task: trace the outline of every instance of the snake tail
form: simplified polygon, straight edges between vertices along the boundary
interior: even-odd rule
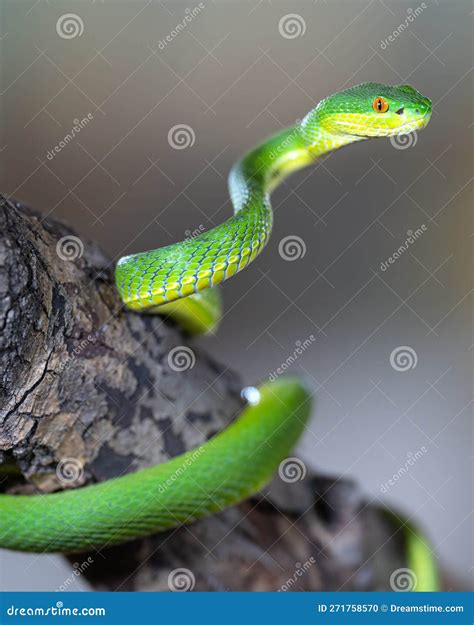
[[[395,512],[387,508],[383,508],[382,513],[397,532],[401,532],[406,564],[406,568],[393,572],[392,586],[394,590],[404,590],[420,592],[435,592],[441,590],[440,578],[437,561],[429,542],[417,525],[410,520],[405,519],[399,512]]]

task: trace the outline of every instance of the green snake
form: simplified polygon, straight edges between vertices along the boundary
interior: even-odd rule
[[[255,493],[267,482],[281,461],[285,459],[304,429],[311,411],[311,394],[297,378],[283,377],[258,388],[258,400],[248,404],[234,423],[199,448],[176,457],[163,464],[97,484],[51,494],[34,496],[0,495],[0,547],[19,550],[72,552],[111,545],[190,522],[234,504]],[[189,333],[204,333],[216,329],[221,313],[221,303],[217,285],[248,266],[264,248],[269,238],[273,219],[269,195],[289,174],[315,162],[317,158],[343,146],[370,138],[406,134],[426,127],[431,115],[431,101],[409,85],[388,86],[376,83],[364,83],[337,93],[323,100],[297,124],[278,133],[251,151],[235,164],[229,175],[229,190],[235,214],[222,224],[193,238],[161,248],[121,258],[116,266],[116,284],[123,303],[132,311],[158,313],[170,317]]]

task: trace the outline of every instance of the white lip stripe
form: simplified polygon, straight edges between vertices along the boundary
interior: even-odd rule
[[[387,128],[388,133],[393,132],[393,134],[406,134],[411,131],[415,130],[419,128],[419,124],[425,120],[425,117],[421,117],[406,123],[402,125],[397,128]],[[338,123],[336,124],[350,126],[354,128],[359,129],[362,131],[366,131],[368,129],[362,125],[358,125],[351,122],[341,121],[336,122]],[[382,128],[377,128],[380,130],[385,130]]]

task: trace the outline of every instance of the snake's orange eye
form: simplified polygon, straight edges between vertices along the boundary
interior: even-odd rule
[[[376,97],[373,101],[372,106],[375,112],[381,113],[385,113],[389,109],[389,105],[387,101],[382,97]]]

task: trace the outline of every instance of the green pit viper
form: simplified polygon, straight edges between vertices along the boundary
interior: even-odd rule
[[[34,496],[0,495],[0,547],[26,551],[49,551],[72,552],[111,545],[190,522],[243,500],[263,487],[300,437],[310,415],[311,394],[298,378],[283,377],[258,388],[258,400],[248,404],[236,421],[201,447],[174,458],[163,464],[97,484],[51,494]],[[432,107],[430,100],[408,85],[389,86],[376,83],[364,83],[337,93],[323,100],[297,124],[280,132],[252,150],[233,166],[229,178],[229,190],[235,214],[222,224],[193,238],[158,249],[121,258],[116,266],[116,283],[121,299],[128,309],[139,312],[154,312],[170,317],[189,333],[204,333],[215,329],[221,315],[221,300],[216,286],[248,266],[264,248],[269,238],[273,219],[269,195],[289,174],[315,162],[317,158],[345,145],[371,138],[406,134],[424,128],[430,120]],[[435,566],[428,546],[417,530],[407,522],[399,522],[406,545],[407,563],[418,579],[418,590],[433,590],[437,587]]]

